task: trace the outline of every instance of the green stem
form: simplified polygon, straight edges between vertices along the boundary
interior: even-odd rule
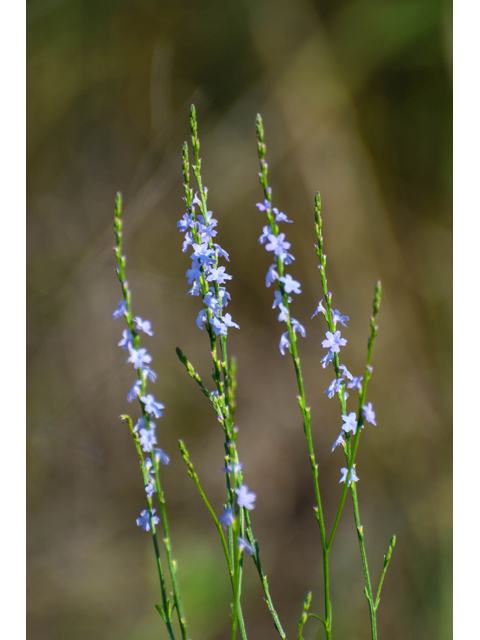
[[[153,460],[155,472],[154,476],[155,482],[155,487],[158,499],[162,525],[164,536],[163,542],[165,547],[174,596],[179,623],[183,640],[187,640],[187,635],[186,620],[179,588],[177,576],[177,562],[173,559],[167,515],[165,505],[165,500],[160,481],[159,470],[159,464],[155,459],[155,455]]]

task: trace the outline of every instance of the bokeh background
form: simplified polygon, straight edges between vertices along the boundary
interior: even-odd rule
[[[239,448],[249,486],[259,494],[253,520],[275,604],[292,639],[307,590],[314,589],[313,612],[323,613],[320,556],[311,481],[291,362],[277,351],[281,331],[263,277],[271,261],[257,240],[265,220],[254,204],[263,198],[258,183],[254,117],[263,113],[274,202],[296,222],[286,229],[297,259],[290,272],[302,282],[303,294],[295,298],[294,313],[309,333],[299,346],[307,383],[327,521],[332,522],[341,489],[338,482],[343,456],[329,451],[340,425],[338,403],[323,394],[333,375],[320,367],[323,318],[309,319],[321,295],[314,248],[313,201],[317,188],[322,194],[329,283],[335,306],[350,318],[342,360],[354,374],[362,371],[374,283],[381,277],[384,292],[369,393],[379,425],[366,427],[358,454],[359,499],[373,581],[376,585],[390,537],[397,533],[397,547],[387,575],[378,616],[380,639],[443,640],[451,637],[451,116],[451,4],[435,0],[115,0],[31,0],[28,4],[28,452],[28,637],[32,640],[138,640],[167,637],[153,603],[159,601],[151,538],[134,525],[144,502],[143,488],[130,436],[117,416],[131,408],[124,398],[134,375],[117,344],[124,325],[109,318],[120,297],[113,252],[112,214],[115,192],[121,189],[125,200],[125,244],[135,313],[154,322],[155,337],[145,339],[160,378],[151,390],[168,406],[159,426],[161,445],[173,457],[163,479],[191,637],[195,640],[228,638],[229,584],[216,532],[178,453],[177,439],[184,438],[209,498],[220,513],[224,496],[222,435],[210,406],[176,358],[174,348],[180,346],[207,380],[211,365],[206,337],[194,325],[200,302],[190,296],[184,274],[189,265],[175,224],[182,214],[181,144],[188,138],[188,109],[197,104],[204,178],[211,208],[219,221],[219,241],[231,256],[230,311],[242,330],[229,332],[229,352],[237,356]],[[336,639],[369,639],[368,611],[363,593],[363,575],[349,500],[342,519],[332,557],[332,596]],[[276,638],[252,563],[246,563],[244,608],[250,640]],[[306,626],[307,639],[324,637],[314,619]]]

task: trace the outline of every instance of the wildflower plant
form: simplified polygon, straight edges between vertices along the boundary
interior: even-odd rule
[[[330,598],[330,554],[348,493],[351,494],[354,518],[365,579],[365,593],[369,609],[372,640],[377,640],[377,614],[382,586],[396,540],[393,535],[387,552],[376,592],[372,588],[358,504],[356,458],[361,433],[367,423],[377,426],[372,401],[367,401],[367,388],[373,369],[371,363],[381,297],[380,281],[375,288],[364,375],[354,376],[341,361],[342,350],[348,343],[341,330],[350,319],[332,306],[332,295],[328,288],[323,243],[320,193],[315,196],[314,217],[322,296],[311,318],[322,315],[327,325],[322,345],[326,351],[320,361],[322,369],[333,370],[333,380],[324,391],[329,399],[338,398],[340,411],[339,424],[340,431],[332,445],[332,454],[338,455],[337,449],[343,450],[344,466],[339,466],[339,483],[344,483],[333,523],[325,523],[318,469],[312,435],[311,412],[306,399],[301,363],[297,347],[297,337],[306,338],[306,329],[292,313],[295,297],[302,294],[301,284],[287,271],[295,259],[283,226],[294,223],[273,204],[273,191],[269,184],[263,123],[259,114],[256,120],[257,144],[263,200],[255,205],[267,219],[258,241],[273,259],[265,277],[266,288],[273,287],[273,308],[284,326],[279,339],[279,353],[291,355],[297,384],[299,405],[315,494],[315,511],[322,553],[323,581],[323,611],[321,615],[311,612],[312,592],[306,595],[295,638],[303,640],[303,628],[311,616],[322,622],[327,640],[332,640],[333,610]],[[195,109],[192,105],[190,116],[192,166],[188,144],[184,143],[182,157],[185,211],[176,226],[184,237],[181,251],[190,253],[191,264],[186,272],[190,295],[199,299],[196,326],[206,334],[212,359],[212,388],[203,380],[180,348],[175,349],[178,357],[211,405],[221,429],[224,446],[224,458],[218,469],[224,473],[225,499],[222,507],[211,504],[203,489],[184,442],[179,441],[181,455],[217,530],[225,558],[231,589],[231,640],[240,637],[247,640],[247,626],[242,607],[243,564],[251,557],[258,574],[273,625],[281,639],[286,640],[287,636],[271,597],[267,576],[262,565],[260,544],[254,535],[251,511],[255,510],[257,496],[244,481],[244,471],[237,452],[239,429],[235,422],[236,362],[226,352],[229,329],[241,329],[226,309],[231,299],[227,286],[231,278],[223,261],[229,262],[229,254],[217,243],[218,221],[208,209],[208,190],[202,180],[199,137]],[[114,319],[124,317],[127,325],[118,344],[128,355],[127,361],[136,370],[136,378],[127,395],[127,402],[138,401],[139,416],[135,426],[129,415],[122,415],[130,430],[139,459],[145,493],[146,507],[137,519],[137,525],[152,535],[160,585],[161,603],[156,605],[172,640],[177,637],[187,640],[187,624],[180,593],[176,562],[173,558],[164,496],[161,485],[161,468],[170,462],[169,456],[157,446],[156,420],[161,418],[165,408],[147,388],[147,382],[155,382],[156,374],[151,368],[152,358],[140,341],[141,335],[154,336],[151,323],[132,313],[131,294],[125,275],[126,259],[123,254],[122,201],[119,193],[116,200],[114,226],[116,241],[117,273],[124,297],[112,315]],[[162,527],[162,546],[158,542],[157,531]],[[346,408],[350,395],[355,407]],[[167,587],[167,573],[171,591]]]

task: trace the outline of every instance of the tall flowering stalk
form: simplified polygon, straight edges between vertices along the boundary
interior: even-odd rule
[[[156,400],[153,394],[147,392],[147,381],[155,382],[156,374],[149,366],[153,359],[144,347],[140,347],[140,334],[144,333],[149,336],[153,336],[151,323],[132,313],[131,294],[125,275],[126,258],[123,254],[122,198],[119,192],[116,198],[114,214],[114,229],[116,240],[115,253],[118,265],[116,272],[122,288],[123,298],[112,315],[112,320],[124,316],[127,326],[118,345],[129,354],[127,362],[132,364],[137,373],[137,377],[127,395],[127,402],[138,401],[141,415],[134,426],[129,414],[120,417],[128,424],[138,455],[145,489],[147,508],[142,511],[136,522],[144,531],[151,531],[159,576],[162,604],[155,606],[165,623],[171,640],[175,639],[172,622],[173,609],[177,614],[182,640],[187,640],[187,627],[178,583],[176,562],[173,558],[164,495],[161,487],[160,466],[169,464],[170,458],[164,451],[155,447],[157,443],[155,419],[162,418],[164,405]],[[168,595],[157,536],[157,526],[161,521],[163,530],[163,540],[173,592],[173,601]],[[161,517],[157,517],[153,503],[156,496]]]
[[[324,295],[325,309],[320,301],[314,315],[320,311],[324,314],[328,327],[326,338],[321,345],[329,350],[322,360],[322,367],[326,368],[332,361],[336,376],[327,390],[331,398],[335,392],[339,398],[343,421],[342,430],[332,447],[332,452],[340,444],[344,451],[347,466],[341,469],[342,476],[340,481],[344,483],[340,501],[327,545],[330,550],[344,505],[348,488],[351,490],[355,522],[366,583],[365,590],[370,615],[372,639],[377,640],[376,612],[379,605],[381,589],[385,575],[396,541],[396,536],[392,537],[387,553],[384,557],[384,565],[376,595],[373,594],[364,541],[364,533],[360,518],[356,484],[359,479],[355,472],[355,460],[361,431],[366,421],[376,426],[376,416],[371,402],[366,403],[367,388],[373,369],[371,364],[373,345],[378,329],[376,323],[381,301],[381,281],[376,282],[373,304],[373,311],[370,322],[370,335],[368,340],[367,355],[364,376],[354,377],[344,366],[339,364],[338,352],[332,347],[336,342],[334,336],[341,333],[336,330],[337,321],[344,326],[349,318],[332,309],[332,297],[328,290],[326,274],[326,257],[323,251],[323,243],[320,193],[317,192],[315,199],[315,229],[317,237],[316,252],[320,262],[319,267]],[[348,396],[345,387],[359,392],[358,411],[347,413],[346,403]]]
[[[355,460],[361,431],[365,420],[376,425],[375,413],[371,403],[366,403],[367,385],[372,372],[371,359],[374,340],[377,333],[376,319],[380,308],[381,290],[380,281],[376,284],[365,372],[363,377],[354,377],[339,360],[340,348],[347,344],[347,340],[343,338],[337,324],[345,327],[349,317],[332,308],[332,295],[328,290],[325,268],[327,259],[323,252],[323,244],[320,193],[315,197],[315,227],[317,238],[316,251],[320,262],[319,266],[325,305],[321,299],[312,317],[324,313],[328,328],[321,345],[328,350],[320,362],[325,370],[331,362],[336,375],[325,391],[329,398],[338,395],[343,423],[341,431],[333,445],[332,452],[339,444],[343,447],[347,466],[341,469],[340,483],[344,484],[338,508],[330,534],[326,535],[318,478],[318,471],[312,441],[310,411],[306,404],[300,360],[297,349],[297,331],[305,338],[305,328],[290,314],[291,293],[301,294],[301,284],[285,272],[285,267],[291,264],[294,259],[284,233],[280,231],[279,223],[291,223],[287,216],[272,205],[272,190],[268,183],[268,165],[265,160],[266,150],[262,117],[258,114],[256,119],[257,145],[260,167],[259,179],[264,191],[264,201],[256,205],[259,210],[266,213],[269,224],[265,226],[259,240],[266,250],[273,253],[274,261],[267,271],[266,286],[277,285],[272,307],[279,310],[278,321],[286,323],[287,329],[280,337],[279,349],[283,356],[289,350],[293,360],[299,393],[298,399],[302,415],[313,478],[317,504],[315,508],[319,528],[323,559],[325,619],[309,612],[311,593],[307,597],[298,629],[298,639],[302,639],[302,629],[309,616],[317,617],[324,624],[327,640],[332,638],[332,609],[330,601],[329,576],[329,555],[344,505],[348,488],[351,490],[355,520],[366,584],[365,591],[370,613],[372,640],[377,640],[376,615],[384,578],[395,544],[395,535],[391,541],[388,551],[384,558],[384,565],[376,596],[373,595],[364,542],[364,534],[360,519],[356,485],[357,480]],[[348,396],[347,388],[359,390],[359,411],[347,413],[346,403]]]
[[[281,638],[287,639],[271,599],[267,579],[262,569],[259,546],[254,537],[249,513],[255,506],[256,495],[243,482],[242,464],[239,460],[236,444],[238,429],[234,424],[235,412],[235,361],[228,358],[226,342],[229,328],[240,328],[224,310],[231,297],[224,285],[231,277],[219,263],[220,258],[229,259],[228,254],[215,242],[217,221],[208,210],[207,202],[208,190],[203,184],[201,174],[200,143],[198,135],[195,109],[192,105],[190,116],[191,140],[194,158],[193,171],[198,189],[195,195],[190,185],[190,168],[187,142],[183,148],[183,166],[186,212],[177,225],[184,235],[183,252],[191,246],[191,268],[187,270],[186,276],[191,287],[189,294],[202,298],[202,309],[198,312],[196,324],[201,329],[205,328],[208,336],[213,365],[212,377],[216,388],[211,393],[182,351],[177,348],[177,354],[191,376],[211,402],[224,433],[225,463],[223,469],[226,476],[226,500],[223,513],[218,517],[205,495],[184,444],[180,441],[180,448],[189,471],[214,521],[220,536],[229,572],[233,595],[231,635],[232,640],[236,638],[238,625],[242,639],[246,640],[247,636],[241,605],[243,551],[252,556],[260,577],[265,596],[275,627]],[[223,531],[227,530],[227,540]]]
[[[295,259],[281,225],[293,223],[273,204],[272,190],[268,183],[268,170],[262,118],[258,114],[256,122],[261,183],[264,199],[255,206],[268,217],[258,242],[273,256],[265,281],[267,287],[274,285],[273,306],[285,328],[280,337],[279,348],[282,355],[291,354],[298,388],[298,399],[312,475],[316,502],[315,511],[322,551],[324,606],[324,618],[311,612],[312,592],[308,592],[297,628],[297,640],[304,640],[303,629],[309,618],[314,617],[323,623],[327,640],[332,640],[332,607],[330,599],[330,553],[349,491],[352,497],[353,512],[365,578],[365,594],[369,606],[372,640],[377,640],[377,613],[381,591],[396,540],[394,535],[386,554],[377,590],[374,595],[368,564],[358,504],[356,458],[361,432],[367,422],[376,425],[376,415],[371,401],[367,402],[367,388],[373,370],[371,364],[381,298],[381,282],[376,283],[365,370],[362,376],[353,376],[340,359],[341,350],[348,343],[342,332],[350,318],[332,306],[332,295],[328,289],[323,241],[320,193],[315,197],[315,216],[316,246],[323,295],[311,318],[323,313],[327,326],[322,346],[327,351],[320,361],[323,370],[334,370],[334,377],[324,392],[329,398],[338,397],[342,422],[339,434],[333,443],[332,452],[342,447],[346,465],[340,469],[339,483],[343,483],[337,510],[329,534],[326,526],[322,506],[318,469],[313,444],[310,409],[307,404],[297,341],[298,335],[306,337],[305,327],[291,313],[294,296],[301,294],[301,283],[287,271]],[[180,451],[189,472],[217,528],[228,570],[232,592],[231,615],[231,640],[248,638],[241,603],[244,553],[251,556],[259,575],[265,598],[275,629],[282,640],[287,638],[271,597],[267,577],[262,568],[259,543],[254,536],[250,512],[255,508],[257,495],[244,483],[243,467],[237,452],[238,427],[235,423],[235,399],[236,381],[235,360],[227,355],[227,338],[230,328],[240,329],[226,310],[230,299],[226,285],[232,278],[220,261],[229,259],[227,252],[216,242],[218,222],[208,208],[208,190],[202,183],[200,150],[195,109],[192,105],[190,116],[191,142],[193,153],[192,168],[197,190],[191,186],[188,143],[183,145],[182,162],[186,211],[177,225],[184,235],[183,252],[191,251],[191,266],[185,273],[190,287],[189,294],[198,298],[201,307],[196,318],[196,325],[207,334],[212,360],[214,389],[210,390],[183,352],[177,347],[177,355],[212,406],[223,432],[225,453],[222,470],[225,474],[226,494],[223,511],[219,512],[208,500],[183,441],[179,441]],[[137,376],[127,396],[128,402],[138,401],[140,414],[135,426],[129,415],[122,415],[130,430],[138,456],[144,485],[147,506],[137,519],[137,525],[152,535],[161,591],[161,604],[156,607],[165,623],[170,640],[175,640],[173,618],[176,612],[182,640],[187,640],[187,628],[172,550],[160,469],[169,463],[169,456],[157,447],[156,420],[162,417],[164,407],[147,388],[148,381],[155,382],[156,374],[151,368],[152,357],[140,343],[141,334],[153,336],[151,323],[132,313],[131,294],[125,275],[126,258],[123,254],[122,201],[119,193],[116,200],[114,226],[116,240],[117,274],[122,288],[123,298],[111,317],[124,317],[127,326],[118,345],[128,353],[127,362],[133,365]],[[358,391],[357,411],[347,411],[347,399]],[[161,525],[165,558],[161,556],[156,532]],[[164,567],[165,560],[173,592],[168,592]]]

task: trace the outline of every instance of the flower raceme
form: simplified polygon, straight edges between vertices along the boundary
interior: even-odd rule
[[[196,296],[201,296],[205,307],[197,315],[196,324],[201,330],[207,322],[216,336],[227,336],[229,327],[240,328],[232,319],[231,314],[223,312],[231,296],[223,285],[233,277],[226,272],[226,267],[217,265],[220,258],[229,261],[229,255],[219,244],[213,243],[212,238],[217,235],[216,227],[219,222],[212,217],[212,211],[206,211],[203,203],[197,192],[191,201],[190,207],[177,224],[179,231],[186,233],[182,249],[183,253],[192,246],[191,268],[186,271],[187,282],[192,285],[189,294]],[[204,202],[208,189],[203,188]],[[199,213],[194,207],[199,206]]]

